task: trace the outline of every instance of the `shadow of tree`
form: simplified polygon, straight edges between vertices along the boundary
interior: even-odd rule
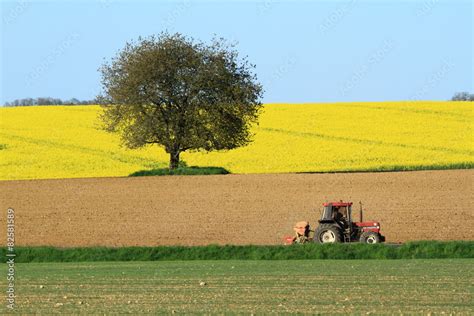
[[[227,169],[220,167],[215,167],[211,166],[209,167],[189,166],[183,166],[175,169],[162,168],[147,170],[141,170],[130,174],[129,177],[150,176],[155,176],[178,175],[208,175],[227,174],[231,173]]]

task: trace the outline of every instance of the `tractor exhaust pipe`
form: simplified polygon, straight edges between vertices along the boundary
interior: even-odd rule
[[[362,203],[363,202],[359,201],[360,207],[360,222],[363,222],[363,214]]]

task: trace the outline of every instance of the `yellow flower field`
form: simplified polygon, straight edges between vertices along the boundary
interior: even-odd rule
[[[254,142],[249,146],[226,152],[200,153],[183,153],[182,158],[190,165],[223,167],[234,173],[313,172],[372,170],[394,170],[470,168],[474,165],[474,144],[473,139],[474,105],[470,102],[419,102],[336,103],[330,104],[266,104],[259,125],[254,128]],[[36,106],[36,107],[0,108],[0,180],[116,176],[126,176],[135,171],[167,166],[168,157],[162,149],[156,146],[138,150],[128,150],[119,146],[119,137],[100,130],[97,116],[101,109],[97,106]]]

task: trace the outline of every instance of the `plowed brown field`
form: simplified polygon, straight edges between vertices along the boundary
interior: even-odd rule
[[[8,207],[15,208],[16,245],[21,246],[51,245],[64,247],[101,245],[105,246],[162,245],[247,244],[281,244],[283,235],[292,233],[292,225],[299,220],[308,220],[313,224],[318,219],[322,202],[329,200],[350,200],[354,202],[363,201],[365,209],[365,219],[380,221],[388,242],[400,242],[429,239],[444,240],[474,240],[473,182],[474,170],[448,170],[444,171],[430,171],[383,173],[323,174],[290,174],[158,177],[74,179],[54,180],[12,181],[0,182],[2,216],[0,220],[1,241],[6,242],[6,212]]]

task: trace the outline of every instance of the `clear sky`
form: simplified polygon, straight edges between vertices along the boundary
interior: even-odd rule
[[[89,1],[2,1],[1,10],[1,83],[0,104],[18,98],[48,96],[63,98],[93,99],[100,90],[100,77],[97,69],[104,60],[109,60],[129,40],[163,31],[179,32],[207,42],[215,35],[238,43],[237,49],[257,66],[256,72],[265,89],[264,102],[319,102],[405,100],[414,99],[447,100],[457,91],[473,91],[473,1],[451,1],[431,0],[409,1],[231,1],[127,1],[111,0]]]

